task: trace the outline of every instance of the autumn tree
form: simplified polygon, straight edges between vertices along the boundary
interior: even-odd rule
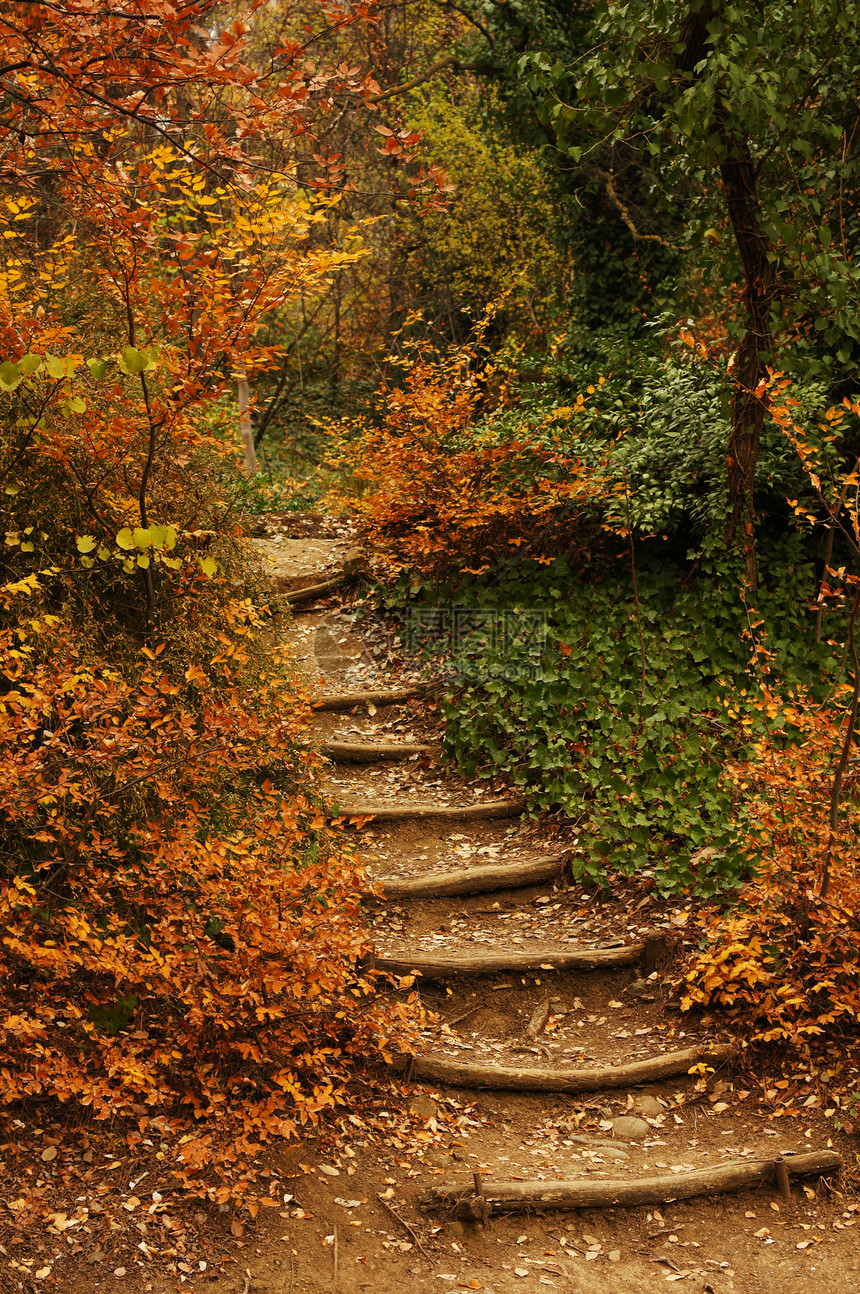
[[[307,742],[307,692],[273,635],[273,599],[259,583],[235,514],[237,373],[265,371],[280,355],[264,325],[361,254],[357,236],[348,248],[314,247],[311,233],[331,208],[332,158],[297,164],[336,93],[360,99],[364,83],[352,70],[312,68],[293,35],[274,42],[265,63],[254,60],[254,11],[241,17],[153,0],[95,11],[88,0],[53,5],[7,5],[0,16],[4,55],[0,76],[0,483],[5,537],[0,586],[0,1056],[5,1101],[51,1097],[119,1123],[133,1146],[155,1128],[182,1183],[221,1201],[258,1194],[246,1165],[254,1146],[350,1101],[345,1080],[350,1057],[384,1052],[395,1021],[373,1003],[371,980],[358,969],[366,944],[359,917],[361,869],[326,827],[316,759]],[[320,14],[334,26],[364,19],[335,7]]]

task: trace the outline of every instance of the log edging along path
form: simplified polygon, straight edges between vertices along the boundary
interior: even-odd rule
[[[379,706],[394,705],[427,693],[427,688],[423,684],[402,688],[373,690],[355,693],[330,694],[311,701],[312,709],[326,711],[348,709],[362,705],[375,705]]]
[[[570,859],[570,850],[556,854],[543,856],[510,864],[495,864],[444,872],[432,872],[421,877],[407,880],[385,879],[375,881],[381,897],[387,900],[406,900],[445,897],[481,893],[521,887],[561,878]]]
[[[282,594],[285,600],[292,605],[296,605],[323,597],[339,588],[344,582],[345,576],[342,574],[314,585],[288,591]]]
[[[407,759],[415,755],[438,756],[441,749],[440,745],[415,742],[389,743],[361,743],[330,741],[322,744],[321,753],[335,762],[346,763],[370,763],[391,760]]]
[[[473,805],[460,806],[421,802],[399,805],[376,803],[338,805],[336,814],[330,810],[330,818],[373,818],[378,821],[450,819],[458,822],[508,818],[521,815],[525,808],[525,802],[521,800],[482,801]]]
[[[446,1057],[430,1055],[398,1057],[393,1067],[399,1071],[405,1070],[410,1080],[437,1082],[466,1088],[526,1092],[593,1092],[654,1082],[688,1073],[694,1066],[703,1063],[715,1069],[729,1063],[737,1051],[732,1045],[719,1045],[710,1048],[705,1046],[671,1052],[620,1065],[586,1069],[544,1068],[492,1065],[485,1063],[464,1062]]]
[[[842,1167],[842,1158],[836,1151],[826,1150],[779,1156],[775,1159],[739,1160],[682,1173],[630,1180],[595,1181],[582,1179],[550,1181],[531,1180],[492,1182],[481,1178],[481,1195],[476,1194],[474,1186],[441,1184],[427,1192],[422,1201],[425,1206],[451,1206],[455,1215],[475,1219],[477,1204],[488,1213],[505,1213],[539,1209],[565,1210],[582,1208],[662,1204],[699,1195],[710,1195],[777,1182],[777,1173],[787,1171],[789,1177],[838,1173]]]
[[[644,941],[635,944],[606,948],[585,948],[561,952],[547,948],[525,951],[518,950],[499,953],[479,953],[463,955],[434,954],[421,951],[373,955],[371,963],[373,969],[400,974],[416,973],[428,978],[457,978],[466,976],[542,970],[600,970],[635,965],[641,960],[645,951]]]

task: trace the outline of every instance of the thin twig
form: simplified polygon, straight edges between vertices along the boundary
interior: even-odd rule
[[[484,1003],[480,1003],[447,1022],[448,1026],[451,1027],[461,1022],[483,1008]]]
[[[392,1216],[408,1233],[418,1248],[430,1262],[434,1261],[430,1254],[426,1250],[417,1234],[413,1229],[379,1193],[377,1197],[381,1203]]]

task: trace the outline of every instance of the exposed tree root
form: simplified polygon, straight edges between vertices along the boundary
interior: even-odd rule
[[[495,1183],[482,1179],[482,1197],[476,1196],[473,1185],[440,1185],[427,1193],[422,1202],[425,1206],[448,1207],[456,1217],[475,1219],[478,1214],[522,1212],[543,1209],[565,1210],[595,1207],[658,1205],[694,1196],[717,1194],[776,1182],[776,1160],[737,1160],[689,1172],[629,1181],[619,1180],[506,1181]],[[791,1177],[836,1173],[842,1169],[842,1157],[834,1151],[827,1150],[780,1157]]]
[[[602,970],[633,965],[641,960],[645,947],[643,943],[607,948],[589,948],[560,952],[551,948],[538,949],[531,951],[511,951],[500,953],[477,953],[461,955],[431,954],[418,950],[411,954],[407,953],[374,956],[372,965],[377,969],[402,974],[416,972],[428,978],[454,978],[510,972],[523,972],[541,970]]]
[[[568,851],[552,855],[548,855],[511,864],[497,864],[445,872],[435,872],[412,880],[385,880],[378,883],[385,899],[398,900],[422,899],[480,893],[522,887],[558,878],[563,874],[569,855]]]
[[[557,1069],[511,1066],[495,1066],[484,1063],[461,1062],[447,1057],[421,1055],[398,1059],[396,1067],[408,1069],[411,1080],[437,1082],[476,1089],[553,1092],[593,1092],[659,1081],[666,1078],[685,1074],[695,1065],[702,1063],[714,1068],[727,1064],[736,1052],[731,1045],[719,1045],[712,1048],[702,1047],[684,1049],[617,1066],[582,1069]]]

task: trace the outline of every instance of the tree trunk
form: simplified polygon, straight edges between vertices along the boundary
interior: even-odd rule
[[[737,136],[732,129],[730,105],[727,109],[722,98],[725,87],[718,88],[713,117],[723,151],[720,168],[729,216],[744,272],[743,297],[746,309],[746,331],[735,355],[732,374],[735,385],[732,407],[732,423],[727,446],[727,480],[730,511],[727,539],[732,545],[741,537],[746,558],[747,582],[752,589],[757,584],[754,493],[755,473],[766,407],[763,395],[756,394],[771,358],[772,341],[770,311],[774,288],[774,268],[769,256],[773,249],[761,226],[756,173],[747,138]],[[675,60],[678,70],[695,78],[697,68],[706,56],[710,42],[709,24],[722,13],[723,0],[705,0],[685,15],[680,34],[681,51]]]
[[[240,436],[244,452],[245,474],[249,479],[257,473],[257,460],[254,441],[249,404],[249,387],[246,373],[242,372],[238,376],[238,398],[240,422]]]
[[[725,154],[720,166],[731,221],[744,272],[744,300],[746,308],[746,332],[736,353],[732,374],[735,385],[732,409],[732,424],[727,447],[727,472],[730,513],[727,539],[731,544],[741,537],[746,558],[747,581],[751,590],[757,584],[754,493],[755,475],[766,406],[761,384],[766,380],[773,342],[770,323],[770,311],[774,289],[774,268],[769,256],[771,244],[760,223],[755,169],[747,141],[735,139],[727,128],[726,113],[720,109],[717,116]]]

